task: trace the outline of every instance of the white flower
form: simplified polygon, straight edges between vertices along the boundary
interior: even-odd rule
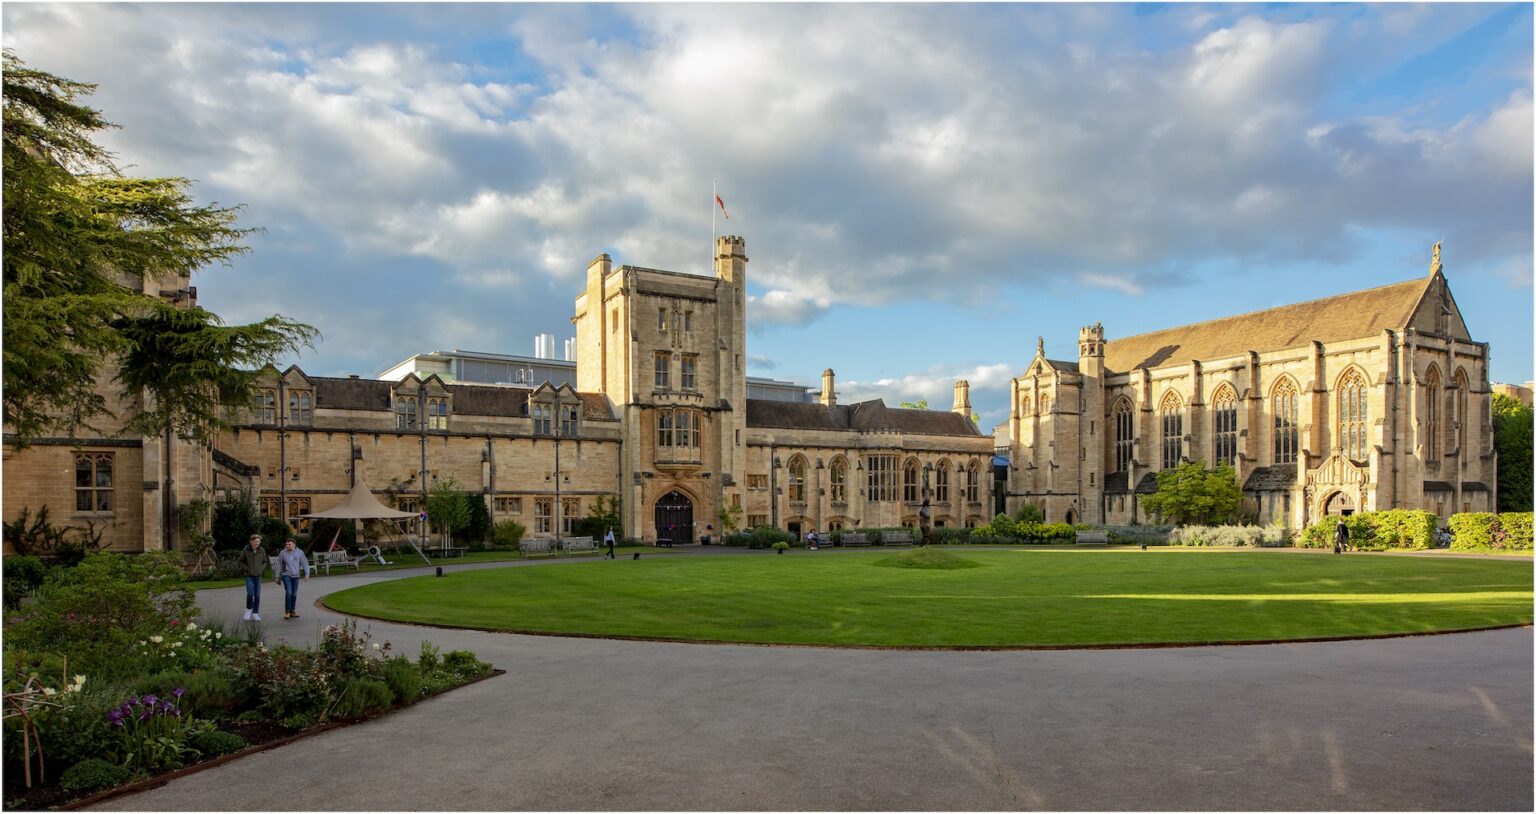
[[[161,643],[164,641],[162,636],[157,635],[150,637],[150,641],[151,641],[157,644]]]
[[[219,632],[215,633],[215,638],[220,639],[222,638],[222,632]]]
[[[176,651],[172,650],[169,654],[170,657],[175,657],[176,655]]]
[[[381,650],[381,645],[377,643],[373,643],[372,645],[372,649],[376,651]]]
[[[41,690],[45,696],[52,696],[56,694],[56,692],[53,688],[45,687]]]
[[[186,627],[189,631],[197,629],[197,625],[193,622],[189,622]]]
[[[140,640],[138,644],[141,646],[146,646],[147,642],[143,640]]]

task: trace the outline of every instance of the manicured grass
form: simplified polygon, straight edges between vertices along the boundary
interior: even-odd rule
[[[967,549],[957,555],[983,566],[969,569],[878,567],[888,552],[793,552],[788,555],[663,558],[473,571],[374,584],[329,595],[325,604],[339,611],[374,617],[452,626],[519,631],[738,642],[908,646],[1028,646],[1249,641],[1427,632],[1526,623],[1532,621],[1532,565],[1520,562],[1349,555],[1238,552],[985,550]]]
[[[359,571],[348,567],[335,568],[328,576],[323,569],[314,574],[315,579],[358,573],[368,573],[428,567],[414,552],[403,550],[398,555],[393,550],[384,555],[392,563],[386,566],[371,562],[365,562]],[[482,551],[478,552],[466,552],[463,556],[449,558],[431,557],[431,566],[447,566],[491,562],[513,561],[523,559],[518,551]],[[195,591],[244,585],[243,577],[187,581],[187,586]],[[652,546],[635,545],[631,546],[616,546],[616,556],[622,556],[634,552],[644,552],[649,556],[670,553],[665,549],[658,550]],[[600,549],[595,553],[586,553],[560,556],[553,559],[597,559],[602,557],[606,549]],[[269,582],[275,580],[269,568],[264,579]]]

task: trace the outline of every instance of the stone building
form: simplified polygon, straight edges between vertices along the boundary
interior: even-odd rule
[[[1425,509],[1443,516],[1462,511],[1492,511],[1495,482],[1487,344],[1472,339],[1443,274],[1437,243],[1428,276],[1382,287],[1119,339],[1108,339],[1099,323],[1080,330],[1076,360],[1048,359],[1042,339],[1024,373],[1012,382],[1009,428],[1010,462],[1007,503],[1011,512],[1026,501],[1042,509],[1049,521],[1116,523],[1150,520],[1139,500],[1155,489],[1155,473],[1187,461],[1230,464],[1262,521],[1302,527],[1325,515],[1394,508]]]
[[[915,524],[926,493],[935,525],[975,524],[989,516],[991,439],[973,426],[964,383],[958,383],[955,412],[891,409],[879,401],[837,406],[832,371],[826,371],[820,403],[748,398],[745,365],[745,242],[739,237],[718,238],[713,277],[613,264],[606,254],[592,260],[574,308],[575,382],[517,386],[467,383],[396,367],[383,379],[313,377],[296,367],[263,370],[253,405],[233,407],[232,427],[201,447],[170,436],[43,439],[5,456],[5,515],[10,520],[24,507],[51,506],[53,522],[97,525],[113,549],[146,550],[177,547],[167,518],[184,502],[239,490],[253,494],[263,512],[304,526],[300,516],[340,504],[357,477],[400,509],[419,510],[427,487],[448,477],[484,500],[493,520],[516,519],[535,537],[566,533],[601,500],[617,502],[627,534],[647,540],[691,541],[718,532],[722,510],[741,524],[770,524],[789,531]]]

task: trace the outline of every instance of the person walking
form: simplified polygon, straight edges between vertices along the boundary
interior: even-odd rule
[[[268,562],[261,545],[261,536],[252,533],[249,538],[249,544],[246,549],[242,549],[237,560],[238,571],[245,577],[246,589],[246,610],[242,619],[260,621],[259,608],[261,584]]]
[[[299,579],[307,579],[309,563],[306,556],[302,550],[297,549],[295,540],[290,538],[286,541],[284,550],[279,553],[276,580],[283,586],[285,594],[285,619],[299,618],[296,609]]]
[[[605,557],[609,559],[616,559],[615,550],[615,536],[612,529],[608,528],[605,532],[603,540],[607,550]]]
[[[1334,553],[1339,555],[1348,544],[1348,530],[1344,520],[1340,519],[1336,526],[1334,538]]]

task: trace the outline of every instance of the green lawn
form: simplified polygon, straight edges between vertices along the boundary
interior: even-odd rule
[[[1379,556],[1235,552],[987,550],[965,549],[957,554],[982,568],[879,567],[889,552],[794,552],[784,555],[661,558],[473,571],[379,583],[332,594],[324,602],[335,610],[380,618],[452,626],[519,631],[716,641],[909,646],[1008,646],[1250,641],[1454,630],[1532,622],[1532,564],[1521,562]]]

